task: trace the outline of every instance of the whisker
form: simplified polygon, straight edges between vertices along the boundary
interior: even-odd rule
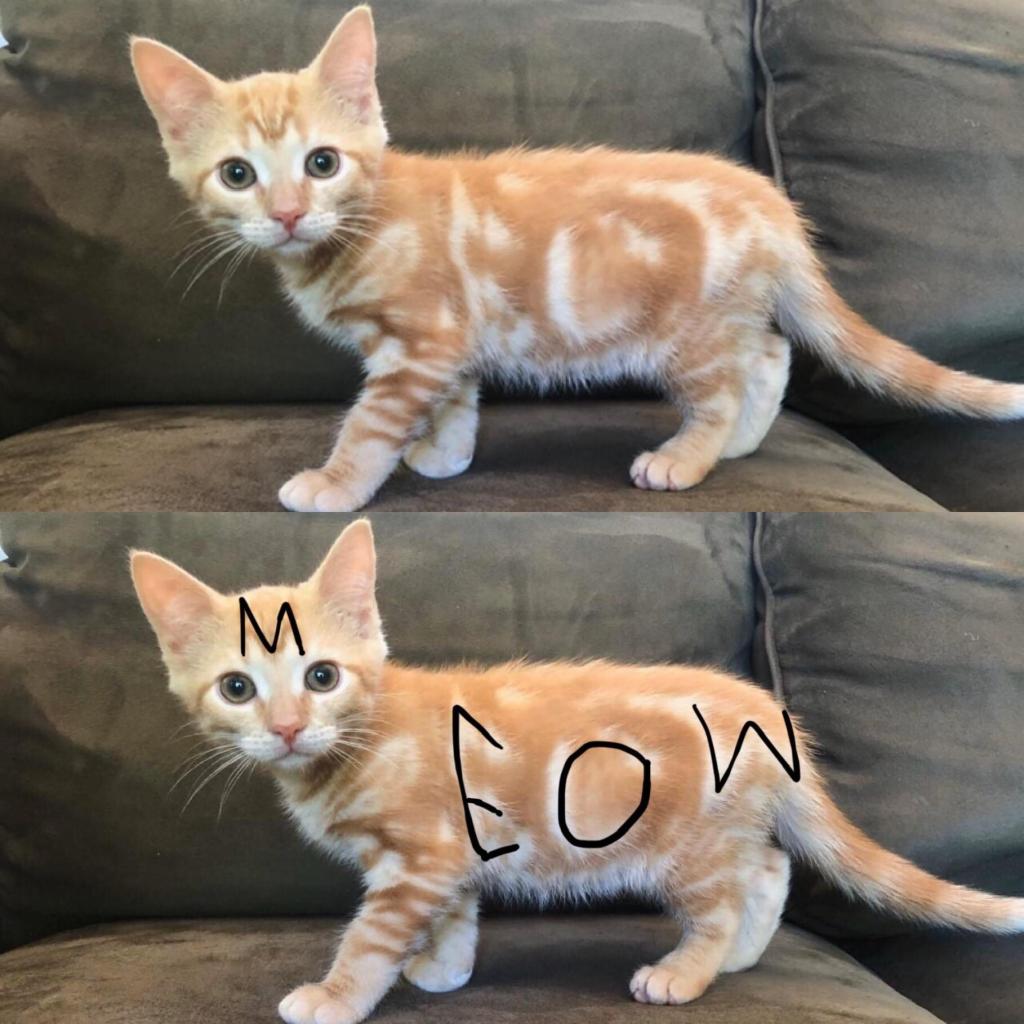
[[[211,781],[226,770],[243,759],[246,756],[240,752],[230,757],[208,774],[193,790],[182,808],[181,814],[183,815],[185,811],[198,794]]]
[[[234,242],[230,242],[222,247],[199,268],[190,280],[182,295],[182,302],[187,297],[189,293],[202,276],[218,262],[235,251],[246,243],[240,239]]]
[[[250,766],[252,762],[248,764],[244,762],[234,770],[228,779],[221,796],[218,808],[217,821],[219,824],[227,799],[234,788]]]

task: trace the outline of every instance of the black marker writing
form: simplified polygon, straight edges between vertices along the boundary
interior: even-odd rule
[[[277,618],[273,641],[269,642],[260,627],[244,597],[239,597],[240,617],[240,654],[245,657],[246,633],[245,625],[247,617],[262,645],[270,654],[276,652],[281,632],[283,619],[287,616],[300,656],[305,654],[298,625],[293,612],[288,602],[282,603]]]
[[[720,776],[718,762],[710,729],[695,703],[692,708],[704,730],[707,739],[715,781],[716,794],[722,792],[741,750],[747,731],[753,729],[794,782],[799,782],[801,773],[795,736],[788,710],[783,709],[782,714],[786,727],[792,753],[792,767],[788,764],[769,739],[758,723],[751,720],[745,723],[742,728],[731,758],[724,774]]]
[[[563,835],[574,847],[597,848],[610,845],[626,834],[645,812],[649,803],[651,790],[651,762],[637,751],[621,743],[601,741],[590,741],[580,746],[564,763],[559,783],[558,800],[558,823]],[[583,753],[594,748],[604,748],[620,750],[634,757],[642,763],[644,772],[641,797],[636,808],[617,830],[602,839],[592,840],[582,840],[573,835],[567,826],[565,801],[567,780],[573,764]]]
[[[493,850],[486,850],[480,845],[473,821],[470,805],[479,806],[498,817],[502,816],[503,812],[485,801],[467,796],[463,775],[460,745],[460,721],[463,717],[468,721],[497,749],[504,749],[477,720],[459,705],[454,705],[452,711],[452,729],[454,762],[462,799],[467,829],[472,847],[481,859],[485,861],[519,850],[519,844],[512,844]]]

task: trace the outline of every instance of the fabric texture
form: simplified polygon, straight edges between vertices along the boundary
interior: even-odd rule
[[[0,514],[0,543],[17,569],[0,573],[0,743],[5,765],[0,781],[0,943],[8,947],[76,924],[130,917],[342,913],[351,909],[356,892],[354,875],[304,844],[277,804],[271,783],[258,773],[238,786],[222,808],[223,775],[212,781],[185,807],[203,772],[197,770],[171,789],[195,740],[184,712],[169,693],[154,638],[132,592],[127,563],[129,547],[157,550],[223,591],[308,577],[346,521],[334,516],[302,517],[283,513],[252,515],[130,515]],[[381,609],[394,658],[414,663],[601,657],[623,660],[716,663],[747,674],[755,608],[749,576],[751,518],[743,515],[483,515],[377,513],[373,518],[378,540]]]
[[[1020,516],[966,515],[953,516],[765,515],[756,536],[763,581],[760,592],[758,644],[754,659],[757,679],[770,686],[769,658],[775,660],[781,697],[818,743],[822,771],[834,800],[870,837],[941,877],[1004,895],[1024,895],[1024,764],[1020,757],[1021,723],[1024,719],[1024,652],[1021,645],[1021,579],[1024,574],[1024,523]],[[796,882],[787,913],[792,921],[828,937],[874,937],[923,930],[848,900],[809,872]]]
[[[93,0],[4,0],[5,30],[30,44],[21,61],[0,66],[0,232],[7,257],[0,264],[0,437],[78,410],[151,402],[344,401],[359,381],[355,361],[311,337],[277,293],[271,272],[257,263],[240,271],[219,301],[220,273],[208,273],[183,301],[188,271],[169,280],[178,252],[193,232],[184,201],[168,178],[155,126],[132,77],[127,50],[129,33],[156,36],[225,78],[309,63],[348,4],[272,0],[135,0],[98,6]],[[713,149],[749,160],[754,93],[748,0],[637,0],[626,7],[614,0],[507,0],[483,5],[472,0],[379,0],[373,5],[380,38],[380,88],[394,145],[416,149],[600,143],[646,148]]]
[[[884,980],[949,1024],[1019,1024],[1024,1003],[1024,937],[967,936],[948,932],[895,937],[875,942],[864,941],[846,944],[856,957]]]
[[[914,422],[879,426],[856,426],[844,428],[843,433],[871,456],[906,482],[950,510],[1003,512],[1024,510],[1024,422],[995,424],[942,417],[926,417]]]
[[[765,79],[757,162],[776,175],[817,229],[822,254],[837,288],[851,306],[878,327],[948,365],[999,379],[1024,382],[1024,273],[1022,175],[1024,168],[1024,53],[1018,44],[1024,33],[1024,6],[1017,0],[759,0],[758,45]],[[905,409],[839,383],[819,362],[801,361],[788,397],[793,406],[826,421],[877,422],[912,418]]]
[[[371,1019],[386,1024],[478,1022],[482,1020],[529,1024],[599,1020],[608,1024],[661,1024],[678,1014],[692,1024],[934,1024],[938,1019],[897,993],[828,942],[784,926],[755,970],[721,977],[696,1003],[677,1009],[637,1004],[628,997],[628,980],[637,965],[666,953],[678,939],[677,927],[665,917],[578,915],[571,917],[484,918],[476,970],[467,986],[456,992],[431,996],[403,982],[387,997]],[[277,1001],[296,985],[317,976],[332,954],[339,922],[319,919],[148,922],[104,926],[67,934],[0,956],[0,1016],[6,1024],[92,1024],[99,1019],[112,1024],[178,1024],[182,1021],[271,1021]]]
[[[485,404],[475,462],[464,475],[447,481],[429,480],[401,467],[370,504],[370,509],[493,511],[626,511],[856,509],[937,510],[939,505],[900,481],[835,432],[795,414],[783,413],[757,453],[741,460],[722,461],[697,489],[676,493],[644,491],[631,486],[627,471],[636,454],[659,444],[677,430],[680,416],[668,403],[583,400]],[[249,511],[278,509],[277,489],[298,470],[318,464],[329,450],[341,411],[336,407],[306,405],[150,408],[100,412],[65,420],[0,441],[0,510],[204,510]]]

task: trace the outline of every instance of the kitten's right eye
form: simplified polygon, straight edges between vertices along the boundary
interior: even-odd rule
[[[256,174],[252,165],[242,159],[230,159],[220,165],[220,179],[229,188],[235,190],[243,190],[252,186],[256,181]]]
[[[220,693],[228,702],[236,704],[246,703],[256,695],[255,685],[249,677],[238,673],[233,673],[223,676],[220,680],[219,685]]]

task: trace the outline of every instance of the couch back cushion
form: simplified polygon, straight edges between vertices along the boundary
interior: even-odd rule
[[[322,558],[343,521],[330,517],[109,514],[68,516],[0,514],[0,542],[19,568],[0,571],[0,823],[0,946],[11,946],[74,924],[128,917],[342,913],[351,910],[357,888],[352,874],[304,845],[282,815],[269,780],[257,775],[239,784],[221,810],[224,775],[209,784],[184,808],[201,770],[170,791],[194,742],[184,713],[168,692],[155,641],[132,592],[126,558],[129,547],[152,549],[176,560],[222,590],[305,578]],[[748,672],[755,603],[750,578],[750,519],[743,515],[524,516],[403,513],[377,515],[381,608],[394,656],[412,663],[496,662],[528,655],[536,659],[600,656],[631,661],[698,661]]]
[[[818,230],[821,251],[841,295],[876,326],[946,364],[1000,379],[1024,381],[1024,54],[1024,3],[1012,0],[759,0],[759,43],[768,82],[758,163],[772,169]],[[893,403],[850,389],[810,359],[800,361],[789,402],[812,415],[831,421],[881,421],[910,415]]]
[[[129,33],[157,36],[223,77],[306,65],[326,38],[346,5],[274,0],[140,0],[98,5],[92,0],[3,0],[4,31],[17,45],[30,44],[20,62],[0,64],[0,337],[0,436],[79,410],[128,403],[317,400],[339,401],[350,396],[359,378],[356,362],[311,337],[277,295],[272,272],[257,261],[239,272],[220,298],[221,267],[206,274],[182,300],[195,261],[169,281],[179,251],[195,227],[181,215],[187,204],[168,179],[154,124],[132,78],[126,45]],[[395,145],[423,149],[606,142],[620,146],[702,148],[749,157],[754,102],[749,0],[638,0],[626,7],[614,0],[508,0],[484,5],[473,0],[379,0],[374,6],[380,39],[382,98]]]
[[[810,514],[765,516],[755,543],[762,581],[758,677],[776,688],[819,744],[821,769],[840,808],[873,839],[943,878],[1009,895],[1024,895],[1024,762],[1020,755],[1024,718],[1024,655],[1021,581],[1024,577],[1024,520],[1017,515]],[[828,936],[878,935],[916,927],[847,900],[810,872],[797,881],[790,903],[790,918]]]

